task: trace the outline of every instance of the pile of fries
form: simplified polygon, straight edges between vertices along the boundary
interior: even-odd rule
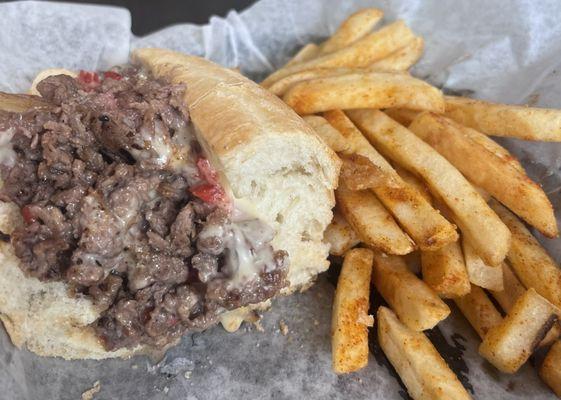
[[[561,349],[559,316],[561,312],[561,269],[532,235],[526,224],[551,238],[559,235],[552,205],[541,187],[530,179],[519,162],[509,152],[487,136],[508,136],[526,140],[561,141],[561,110],[499,104],[442,94],[439,89],[407,73],[423,54],[423,41],[400,20],[373,31],[384,15],[380,10],[366,9],[351,15],[326,42],[304,46],[289,63],[269,76],[261,83],[299,113],[343,161],[334,219],[325,234],[333,255],[345,256],[334,299],[332,328],[333,368],[336,373],[350,373],[366,366],[368,358],[368,328],[376,326],[379,344],[414,399],[462,399],[471,397],[422,331],[433,328],[452,312],[445,298],[454,303],[481,338],[479,353],[500,371],[514,374],[538,348],[551,347],[538,369],[539,377],[561,397]],[[369,297],[372,284],[390,307],[379,306],[375,317],[369,314]],[[419,251],[421,263],[421,277],[410,270],[402,256]]]

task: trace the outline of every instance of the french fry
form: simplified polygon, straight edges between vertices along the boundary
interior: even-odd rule
[[[446,116],[464,125],[489,135],[513,137],[526,140],[551,141],[561,141],[561,114],[560,110],[494,103],[461,97],[446,96]]]
[[[286,67],[313,59],[315,57],[321,52],[319,46],[313,43],[308,43],[299,50],[285,65]]]
[[[394,74],[400,74],[408,77],[408,74],[402,71],[398,71],[388,68],[356,68],[341,67],[337,68],[315,68],[302,71],[286,76],[278,80],[269,86],[268,90],[281,98],[291,87],[300,82],[315,79],[331,77],[352,74],[365,74],[371,72],[390,72]]]
[[[503,290],[490,290],[491,294],[499,304],[504,312],[507,313],[513,306],[517,299],[523,295],[526,291],[526,289],[519,280],[507,263],[503,262],[501,265],[503,272]]]
[[[416,37],[402,48],[392,53],[385,58],[375,62],[368,67],[373,70],[392,71],[405,71],[412,67],[422,56],[424,49],[424,40],[420,37]]]
[[[443,94],[436,88],[423,81],[405,74],[398,74],[383,72],[364,72],[314,79],[297,83],[288,89],[282,99],[299,114],[303,115],[338,109],[403,107],[415,110],[426,110],[440,112],[444,110]]]
[[[459,225],[462,232],[469,240],[483,260],[490,265],[497,265],[504,259],[510,245],[510,233],[508,229],[469,182],[443,157],[413,133],[393,120],[381,111],[361,109],[348,111],[348,114],[371,143],[386,156],[407,169],[421,176],[427,184],[432,193],[449,207],[455,217],[455,222]]]
[[[325,118],[349,140],[353,153],[366,157],[377,167],[379,172],[387,177],[386,183],[373,189],[377,197],[399,222],[404,229],[413,239],[421,250],[435,250],[449,243],[457,240],[458,236],[454,226],[435,210],[422,195],[403,181],[387,161],[379,154],[342,111],[334,110],[323,114]],[[401,254],[392,251],[391,254]]]
[[[360,243],[358,236],[354,230],[339,211],[335,209],[333,219],[324,232],[324,241],[330,245],[330,254],[338,256],[341,256],[350,249]]]
[[[440,249],[432,251],[421,251],[420,258],[423,281],[435,291],[440,297],[447,298],[466,295],[470,290],[470,284],[460,244],[456,241],[448,244]],[[419,179],[408,171],[399,166],[394,166],[399,175],[409,184],[422,194],[429,203],[433,201],[425,184]]]
[[[466,268],[470,282],[485,289],[496,290],[498,291],[503,290],[503,271],[500,265],[498,266],[491,266],[485,263],[480,257],[469,241],[464,237],[462,240],[462,245]]]
[[[504,288],[502,291],[490,291],[491,294],[499,304],[504,312],[507,313],[511,310],[515,303],[526,291],[526,289],[518,279],[508,264],[503,262],[502,264]],[[561,334],[561,326],[555,323],[538,346],[541,347],[548,346],[558,339]]]
[[[409,129],[435,149],[451,163],[468,179],[476,185],[484,189],[531,225],[535,227],[550,238],[558,235],[557,225],[552,205],[541,187],[530,179],[523,170],[511,166],[511,160],[515,158],[497,144],[491,145],[486,141],[492,141],[483,134],[473,129],[462,126],[450,119],[431,113],[422,113],[410,124]],[[499,147],[500,151],[496,152]]]
[[[341,152],[348,151],[350,147],[350,144],[340,132],[336,129],[323,117],[314,115],[310,115],[303,118],[314,130],[319,137],[330,147],[337,152]]]
[[[390,108],[383,110],[387,115],[399,123],[404,126],[409,126],[410,123],[419,115],[419,111],[412,110],[401,108]]]
[[[561,342],[557,341],[550,349],[547,354],[539,369],[539,375],[544,382],[549,386],[558,397],[561,397]]]
[[[316,68],[312,69],[301,71],[284,77],[271,84],[267,89],[281,98],[291,87],[300,82],[304,81],[332,76],[337,76],[346,74],[357,71],[357,69],[345,68]]]
[[[558,309],[538,293],[531,287],[520,297],[500,324],[489,329],[479,348],[479,353],[498,369],[507,373],[514,373],[525,363],[553,325],[558,321]]]
[[[470,290],[470,283],[460,244],[457,242],[453,242],[435,251],[421,251],[421,264],[423,281],[430,287],[440,296],[444,298],[449,298],[467,295]]]
[[[471,140],[475,142],[481,146],[488,152],[493,154],[507,164],[512,168],[519,170],[525,173],[524,169],[520,163],[510,152],[495,141],[486,135],[469,127],[469,129],[467,132]],[[409,110],[398,109],[397,112],[405,113],[406,112],[412,112]],[[413,117],[410,122],[421,113],[417,112],[416,113]],[[470,135],[474,130],[476,133]],[[448,118],[447,121],[454,121]],[[466,128],[465,125],[461,127]]]
[[[406,254],[414,250],[414,245],[407,235],[402,231],[393,218],[379,201],[373,193],[369,191],[351,191],[343,185],[340,185],[335,194],[338,205],[342,214],[356,232],[362,242],[369,246],[391,254]]]
[[[346,186],[351,190],[355,191],[359,190],[372,189],[384,185],[387,179],[386,175],[366,157],[357,154],[347,155],[342,154],[340,157],[342,161],[342,165],[340,174],[340,178],[344,181]]]
[[[416,176],[410,172],[399,165],[394,163],[392,166],[401,178],[408,184],[417,190],[430,204],[433,200],[427,187],[424,182],[423,182]]]
[[[378,327],[377,331],[379,344],[407,388],[409,395],[415,400],[437,400],[452,399],[459,400],[471,398],[456,376],[451,370],[427,337],[423,333],[414,331],[402,324],[391,310],[382,306],[377,310]]]
[[[558,307],[561,307],[561,271],[556,263],[517,217],[504,207],[497,202],[493,200],[491,206],[509,228],[512,234],[512,242],[507,257],[510,265],[518,278],[526,288],[533,288],[541,295]]]
[[[368,34],[383,17],[383,13],[381,10],[373,8],[367,8],[358,11],[348,17],[339,27],[335,33],[320,46],[321,52],[322,54],[328,53],[342,49]]]
[[[449,315],[450,309],[438,296],[435,292],[409,270],[403,258],[396,256],[391,256],[375,252],[372,279],[375,286],[384,299],[396,313],[401,321],[412,330],[421,331],[432,328]]]
[[[373,256],[371,250],[365,249],[353,249],[347,253],[338,279],[333,306],[331,334],[332,338],[332,366],[335,373],[340,374],[356,371],[366,366],[368,361],[368,326],[373,326],[373,318],[368,315],[371,273]]]
[[[469,293],[461,297],[454,298],[454,302],[477,333],[482,339],[486,336],[490,329],[500,324],[503,319],[500,313],[496,308],[487,295],[479,286],[472,285]]]
[[[384,27],[379,30],[367,35],[348,46],[337,51],[326,54],[308,61],[292,65],[288,67],[279,69],[264,80],[261,85],[267,88],[273,83],[286,76],[305,70],[317,68],[358,67],[366,67],[376,61],[382,59],[397,50],[401,48],[415,38],[414,33],[407,27],[403,21],[397,21]]]

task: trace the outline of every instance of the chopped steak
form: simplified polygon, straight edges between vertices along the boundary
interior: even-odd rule
[[[161,347],[173,342],[188,330],[202,330],[215,323],[222,312],[271,298],[286,284],[288,253],[273,250],[270,243],[275,233],[260,220],[232,215],[243,215],[238,209],[234,214],[215,173],[192,134],[188,116],[181,105],[185,87],[178,85],[165,85],[135,67],[124,66],[100,75],[84,71],[75,79],[66,75],[50,76],[36,86],[43,98],[54,105],[48,109],[33,109],[21,114],[0,112],[0,171],[4,185],[0,193],[0,200],[14,202],[19,206],[25,223],[9,236],[25,274],[43,280],[59,280],[67,282],[72,292],[88,296],[104,311],[93,326],[108,350],[144,344]]]

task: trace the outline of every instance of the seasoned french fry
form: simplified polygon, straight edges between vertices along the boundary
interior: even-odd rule
[[[437,295],[433,290],[411,272],[402,257],[391,256],[375,252],[372,280],[377,290],[399,317],[402,322],[412,330],[421,331],[432,328],[449,315],[450,309]]]
[[[449,298],[463,296],[470,292],[470,283],[461,247],[458,242],[453,242],[435,251],[421,251],[421,264],[423,281],[435,291],[440,297]]]
[[[561,141],[561,114],[560,110],[494,103],[460,97],[446,96],[446,116],[464,125],[489,135],[502,136],[508,136],[526,140],[551,141]]]
[[[490,329],[500,324],[503,319],[500,313],[496,308],[487,295],[480,287],[471,284],[471,289],[469,293],[461,297],[454,298],[455,303],[474,329],[482,339],[484,338]]]
[[[424,182],[423,182],[416,176],[410,172],[399,165],[394,163],[392,166],[403,180],[418,191],[430,204],[433,200],[427,187]]]
[[[451,370],[429,340],[423,333],[413,331],[402,324],[391,310],[383,306],[378,308],[377,316],[378,322],[378,341],[384,353],[396,370],[401,379],[407,388],[409,395],[415,400],[448,400],[452,399],[459,400],[471,398],[456,376]]]
[[[268,88],[273,83],[286,76],[305,70],[317,68],[358,67],[366,67],[374,62],[387,56],[396,50],[401,48],[415,38],[413,32],[407,27],[403,21],[397,21],[356,41],[350,45],[337,51],[318,57],[308,61],[292,65],[288,67],[279,69],[263,81],[261,85]]]
[[[373,189],[380,200],[398,221],[405,230],[413,239],[420,249],[427,250],[435,250],[449,243],[457,240],[458,235],[454,226],[435,210],[422,195],[403,181],[387,161],[379,154],[342,111],[334,110],[323,114],[325,118],[349,140],[353,153],[366,157],[372,162],[387,179],[386,184]],[[400,253],[390,252],[394,254]]]
[[[518,218],[498,202],[493,200],[491,206],[509,228],[512,233],[512,242],[507,257],[510,264],[513,270],[524,286],[528,288],[533,288],[540,294],[558,307],[561,307],[561,270],[560,268]]]
[[[284,66],[287,67],[292,65],[310,60],[317,56],[320,52],[319,46],[313,43],[308,43],[299,50]]]
[[[421,251],[420,257],[423,281],[433,289],[440,297],[447,298],[466,295],[470,290],[470,284],[460,244],[456,241],[448,244],[440,249],[432,251]],[[419,179],[408,171],[397,165],[395,168],[398,173],[406,182],[419,191],[429,202],[433,201],[425,184]]]
[[[330,147],[337,152],[344,152],[350,150],[350,144],[348,140],[324,118],[320,116],[310,115],[303,118],[314,130],[319,137]]]
[[[387,176],[367,158],[358,154],[346,155],[344,154],[340,156],[342,162],[342,166],[340,174],[340,179],[344,181],[346,186],[351,190],[355,191],[359,190],[372,189],[384,185],[387,180]]]
[[[384,110],[387,115],[404,126],[409,126],[410,123],[419,115],[419,111],[412,110],[401,108],[389,108]]]
[[[392,71],[407,70],[413,66],[422,56],[424,48],[424,41],[421,37],[417,37],[402,48],[396,51],[384,58],[371,64],[369,68],[373,70]]]
[[[410,124],[409,129],[435,149],[459,170],[468,179],[476,185],[483,188],[527,222],[549,237],[557,236],[558,232],[557,225],[552,205],[541,187],[530,179],[523,170],[511,166],[511,160],[515,158],[497,144],[490,146],[485,141],[492,141],[483,134],[473,129],[461,125],[450,119],[431,113],[422,113]],[[498,148],[502,149],[498,152],[494,152]]]
[[[361,109],[348,111],[348,114],[368,139],[385,155],[409,170],[421,176],[428,185],[430,190],[448,206],[455,216],[455,222],[459,225],[462,232],[469,240],[483,260],[490,265],[497,265],[504,259],[510,245],[510,233],[508,229],[469,182],[446,159],[406,128],[396,122],[381,111]]]
[[[414,246],[412,242],[396,223],[393,218],[379,201],[373,193],[369,191],[351,191],[343,185],[340,185],[335,194],[340,211],[358,235],[361,241],[367,245],[390,254],[406,254],[414,250]]]
[[[297,83],[284,94],[283,100],[299,114],[303,115],[338,109],[401,107],[416,110],[426,110],[440,112],[444,110],[443,94],[436,88],[423,81],[405,74],[398,74],[382,72],[366,72],[364,73],[354,73],[309,80]]]
[[[352,249],[346,255],[338,280],[333,306],[331,334],[332,338],[332,366],[335,373],[341,374],[356,371],[366,366],[368,361],[368,326],[373,326],[373,318],[368,315],[370,286],[373,256],[372,251],[367,249]]]
[[[557,341],[550,349],[539,369],[539,375],[544,382],[549,386],[558,397],[561,397],[561,342]]]
[[[333,219],[324,232],[324,241],[330,245],[330,254],[338,256],[342,256],[348,250],[360,243],[358,236],[354,230],[345,219],[340,212],[336,209],[334,213]]]
[[[402,71],[398,71],[388,68],[350,68],[340,67],[338,68],[315,68],[302,71],[283,77],[269,86],[268,90],[280,97],[281,97],[292,87],[299,82],[322,78],[332,77],[351,74],[365,74],[371,72],[390,72],[394,74],[400,74],[408,77],[408,74]]]
[[[518,279],[512,270],[504,261],[502,265],[503,273],[504,290],[500,291],[490,291],[491,294],[499,304],[504,312],[507,313],[511,310],[515,303],[526,291],[526,290],[522,284]],[[561,326],[555,323],[546,335],[544,339],[540,342],[539,347],[547,346],[557,340],[561,334]]]
[[[523,295],[526,291],[526,289],[519,280],[507,263],[503,262],[501,265],[503,272],[503,290],[490,290],[491,294],[500,305],[504,312],[508,312],[513,306],[517,299]]]
[[[500,265],[498,266],[491,266],[485,263],[480,257],[469,241],[464,237],[462,240],[462,245],[464,256],[466,269],[469,277],[470,282],[483,288],[500,291],[504,289],[503,282],[503,271]]]
[[[268,88],[269,91],[280,97],[284,95],[286,91],[299,82],[304,81],[332,76],[337,76],[346,74],[357,71],[357,69],[345,68],[315,68],[307,70],[301,71],[282,78],[271,84]]]
[[[469,136],[470,139],[475,142],[481,146],[488,152],[493,154],[511,167],[519,170],[525,173],[524,169],[520,163],[510,152],[495,141],[486,135],[478,131],[475,131],[476,133]],[[417,116],[419,115],[418,111],[413,117],[410,122]],[[397,110],[400,112],[409,112],[409,110]],[[470,127],[468,134],[473,131]],[[447,120],[450,121],[449,117]]]
[[[368,34],[383,17],[383,13],[381,10],[373,8],[367,8],[358,11],[348,17],[339,27],[335,33],[320,46],[321,53],[328,53],[339,50],[353,43]]]
[[[479,348],[479,353],[501,371],[508,373],[514,373],[525,363],[553,325],[558,321],[558,311],[555,306],[537,293],[534,289],[530,288],[516,302],[510,311],[500,324],[490,328]]]

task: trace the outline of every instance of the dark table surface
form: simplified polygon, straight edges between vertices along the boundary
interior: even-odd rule
[[[229,10],[234,9],[239,11],[245,9],[257,0],[145,0],[92,0],[86,1],[72,0],[63,2],[84,3],[90,3],[119,6],[127,8],[130,10],[132,17],[132,30],[135,35],[143,35],[173,24],[191,22],[189,23],[203,24],[207,22],[212,15],[224,16]],[[7,0],[0,0],[1,3]]]

